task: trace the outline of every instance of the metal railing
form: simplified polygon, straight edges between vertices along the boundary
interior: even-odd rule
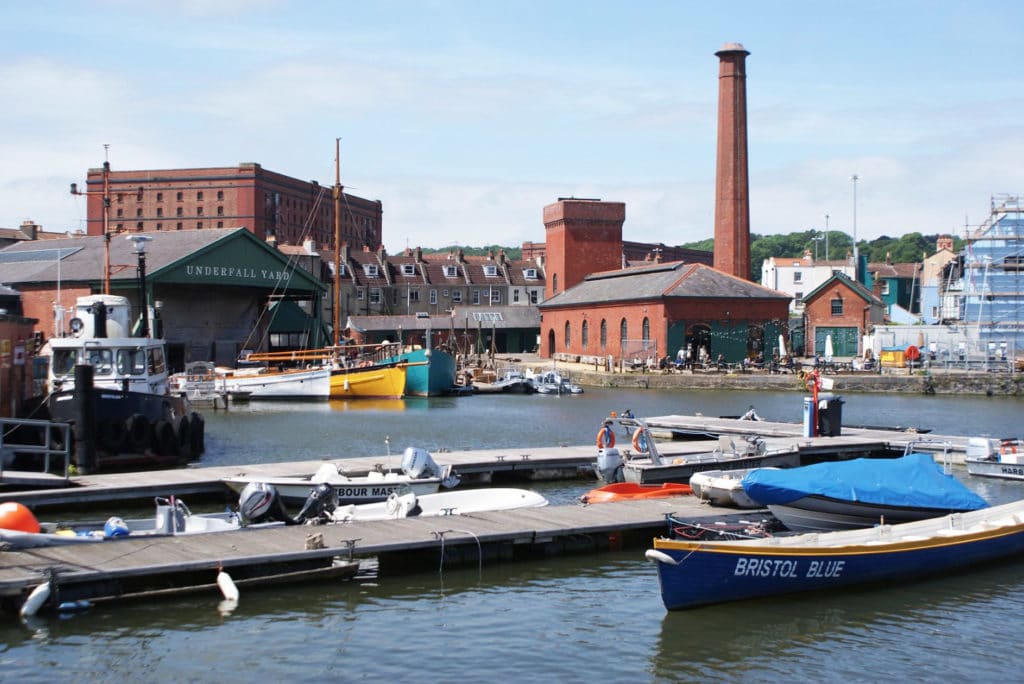
[[[0,479],[6,466],[9,454],[11,460],[20,455],[42,455],[42,472],[50,473],[51,457],[63,456],[64,466],[64,479],[68,480],[70,476],[71,454],[71,429],[70,423],[33,419],[0,418]],[[37,438],[30,441],[26,441],[28,435]]]

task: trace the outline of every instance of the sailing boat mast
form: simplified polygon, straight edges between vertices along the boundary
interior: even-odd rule
[[[102,192],[90,191],[79,191],[76,183],[70,183],[70,194],[79,196],[101,195],[103,227],[104,253],[103,294],[110,294],[110,242],[109,219],[110,202],[109,183],[110,166],[108,152],[110,144],[104,144],[105,154],[105,159],[102,170],[103,188]],[[139,193],[143,192],[140,186]]]
[[[341,196],[343,187],[340,183],[340,138],[336,138],[336,153],[335,162],[336,180],[333,190],[334,208],[334,286],[332,307],[333,313],[333,346],[337,347],[339,343],[340,325],[340,267],[341,233],[340,227],[341,217]]]

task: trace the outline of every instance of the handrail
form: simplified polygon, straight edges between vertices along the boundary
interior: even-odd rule
[[[0,455],[6,450],[14,453],[27,454],[43,454],[43,465],[42,472],[46,473],[50,472],[50,462],[51,456],[64,454],[64,479],[68,480],[70,476],[71,454],[71,436],[70,423],[35,419],[7,418],[0,418]],[[42,444],[36,444],[13,442],[6,439],[7,434],[12,434],[18,427],[35,428],[42,428]],[[57,446],[53,444],[54,429],[59,430],[63,433],[61,442],[64,446]],[[0,477],[2,477],[4,466],[2,457],[0,457]]]

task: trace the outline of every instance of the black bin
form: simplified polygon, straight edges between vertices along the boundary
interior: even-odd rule
[[[844,402],[841,396],[827,394],[823,394],[818,397],[819,401],[818,416],[819,435],[824,436],[840,436],[842,425],[842,406]]]

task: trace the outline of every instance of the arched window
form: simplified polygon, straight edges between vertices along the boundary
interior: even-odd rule
[[[624,344],[628,338],[628,326],[627,322],[625,318],[622,318],[620,324],[620,344]]]
[[[571,331],[570,324],[568,321],[565,324],[564,339],[564,346],[566,350],[569,350],[571,341]]]
[[[602,318],[600,325],[600,349],[604,352],[607,348],[607,321]]]
[[[552,293],[557,295],[558,289],[558,275],[556,272],[552,277]]]
[[[642,324],[642,340],[646,341],[650,340],[650,322],[648,318],[644,317]]]
[[[586,350],[588,347],[589,340],[589,336],[588,321],[584,320],[582,323],[581,334],[581,344],[583,349]]]

